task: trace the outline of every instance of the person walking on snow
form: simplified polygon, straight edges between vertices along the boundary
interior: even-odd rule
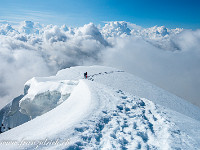
[[[88,72],[84,73],[84,78],[87,78],[87,73]]]

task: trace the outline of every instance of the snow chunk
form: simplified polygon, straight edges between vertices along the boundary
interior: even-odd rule
[[[19,103],[20,108],[20,112],[27,115],[32,119],[45,113],[51,110],[64,101],[69,97],[73,89],[78,83],[78,81],[68,80],[52,81],[42,82],[44,81],[39,81],[35,78],[32,79],[26,83],[25,88],[25,93],[27,93],[27,95],[22,98]]]

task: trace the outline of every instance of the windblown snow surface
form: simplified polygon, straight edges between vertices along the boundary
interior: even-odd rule
[[[81,66],[77,67],[73,67],[59,71],[56,76],[30,79],[25,85],[24,94],[18,97],[0,111],[0,119],[5,127],[1,127],[3,132],[0,136],[0,149],[8,150],[25,149],[61,149],[65,150],[82,149],[141,149],[179,149],[192,150],[200,148],[200,109],[193,105],[139,78],[120,70],[107,67],[97,66],[86,67]],[[83,79],[83,73],[88,71],[88,79]],[[9,127],[13,129],[8,130]]]

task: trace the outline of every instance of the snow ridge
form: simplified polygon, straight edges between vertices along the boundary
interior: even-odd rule
[[[83,122],[75,127],[74,130],[75,131],[74,135],[77,135],[75,142],[70,145],[66,150],[75,149],[175,149],[179,148],[184,149],[189,149],[191,144],[195,146],[195,142],[188,137],[184,132],[180,131],[178,127],[166,117],[166,112],[162,111],[164,109],[150,101],[146,99],[130,95],[120,90],[115,91],[111,91],[107,89],[107,91],[101,91],[107,99],[108,104],[106,104],[113,107],[111,108],[106,107],[99,109],[95,110],[95,113],[92,117],[91,115],[89,120]],[[108,100],[109,98],[113,98],[114,94],[116,102],[113,106],[113,102]],[[94,87],[92,87],[92,88],[94,91]],[[181,141],[184,139],[184,142]],[[91,87],[92,85],[88,86]]]
[[[47,107],[48,111],[21,125],[1,134],[0,137],[0,142],[4,140],[15,140],[19,142],[22,140],[30,140],[39,141],[47,138],[55,142],[58,138],[61,141],[68,141],[68,145],[21,145],[16,148],[21,149],[35,149],[33,148],[58,150],[63,149],[67,150],[76,149],[157,149],[161,150],[170,149],[198,149],[200,146],[198,133],[200,133],[200,123],[197,118],[196,120],[189,117],[192,113],[198,114],[198,112],[192,112],[187,116],[178,113],[175,108],[172,110],[168,108],[173,101],[175,103],[180,100],[182,105],[177,105],[177,107],[181,107],[185,110],[194,108],[190,105],[187,105],[187,103],[178,99],[146,82],[142,80],[117,69],[100,66],[96,66],[86,67],[80,66],[66,69],[58,72],[56,76],[40,78],[33,78],[26,83],[25,90],[26,96],[17,100],[19,107],[24,101],[23,108],[27,108],[26,112],[33,112],[45,108],[43,102],[51,105],[52,100],[50,96],[45,96],[46,91],[52,92],[52,97],[56,96],[55,90],[63,94],[70,93],[69,97],[66,97],[60,105],[57,105],[57,99],[52,110]],[[4,145],[0,144],[1,149],[15,150],[17,145]],[[168,99],[168,105],[162,102],[161,96],[165,98],[167,94],[170,99]],[[83,72],[88,71],[88,79],[83,79]],[[148,100],[146,94],[149,91],[152,95],[151,100]],[[31,109],[37,104],[37,109]],[[45,97],[38,98],[38,94]],[[160,102],[165,105],[157,104]],[[158,101],[154,101],[156,97]],[[140,91],[145,92],[140,94]],[[179,111],[182,109],[176,109]]]

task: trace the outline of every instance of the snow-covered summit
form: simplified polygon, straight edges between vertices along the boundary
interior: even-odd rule
[[[200,132],[200,109],[182,99],[159,88],[135,76],[118,69],[100,66],[79,66],[65,69],[58,72],[56,76],[46,77],[35,77],[25,83],[24,94],[16,98],[9,104],[0,111],[0,119],[3,125],[0,130],[5,132],[0,135],[0,147],[4,149],[32,149],[34,148],[45,149],[131,149],[197,149],[200,145],[200,139],[198,135]],[[53,141],[59,140],[59,144],[50,144],[46,145],[38,142],[46,139]],[[23,141],[35,141],[35,144],[19,144]],[[1,141],[9,141],[10,139],[16,143],[6,145]],[[84,80],[83,73],[88,72],[88,78]]]

